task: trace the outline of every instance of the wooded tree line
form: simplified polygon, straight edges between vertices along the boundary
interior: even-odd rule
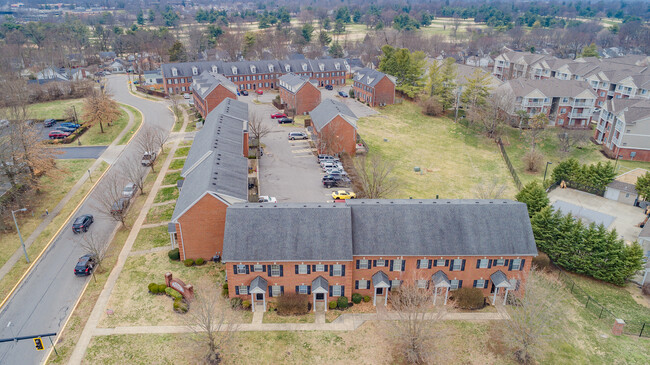
[[[602,190],[615,179],[616,175],[614,165],[609,161],[605,163],[599,162],[597,164],[585,165],[581,165],[576,158],[570,158],[559,163],[554,169],[552,173],[552,182],[559,183],[563,181],[571,181],[580,184],[588,185],[597,189]]]

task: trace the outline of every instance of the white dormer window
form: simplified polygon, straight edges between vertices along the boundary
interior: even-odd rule
[[[341,67],[340,63],[335,63],[335,68],[336,70],[340,70],[340,65]]]
[[[217,73],[218,71],[218,69],[216,65],[212,65],[212,69],[211,67],[213,73]]]
[[[192,66],[192,74],[194,75],[198,75],[198,68],[194,66],[193,68]]]
[[[251,73],[256,73],[256,66],[252,65],[250,67]]]
[[[286,73],[291,72],[290,69],[290,65],[286,64],[288,65],[285,65],[285,71],[288,72]]]
[[[268,66],[269,72],[272,72],[270,73],[274,72],[274,68],[272,64],[269,64]]]
[[[319,67],[320,71],[324,71],[324,64],[320,63],[319,62]]]
[[[178,76],[178,72],[177,68],[173,68],[171,69],[172,73],[172,76]]]
[[[232,67],[232,73],[235,75],[237,75],[237,67],[233,66]]]
[[[305,63],[302,64],[302,69],[303,71],[307,71],[307,64]]]

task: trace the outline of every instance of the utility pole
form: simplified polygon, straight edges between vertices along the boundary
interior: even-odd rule
[[[24,211],[28,210],[26,208],[22,208],[17,210],[12,210],[12,215],[17,231],[24,252],[25,258],[27,263],[30,263],[24,242],[15,216],[15,212]]]

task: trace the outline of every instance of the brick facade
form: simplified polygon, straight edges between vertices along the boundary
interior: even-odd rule
[[[339,115],[337,115],[324,127],[319,131],[314,131],[316,138],[314,139],[319,141],[317,144],[318,153],[325,153],[336,154],[345,152],[351,155],[354,155],[356,151],[356,128]]]
[[[355,98],[374,107],[382,105],[387,105],[394,104],[395,96],[395,84],[386,76],[385,76],[372,87],[361,83],[356,80],[353,85],[354,95]]]
[[[295,115],[302,115],[311,111],[321,103],[321,92],[316,86],[309,82],[307,82],[298,90],[294,93],[283,87],[279,87],[279,92],[282,103],[286,103],[286,110],[295,110]]]
[[[222,254],[227,204],[210,194],[206,194],[201,198],[182,215],[177,219],[176,228],[177,241],[181,257],[181,260],[202,258],[206,260],[210,259],[216,254]],[[186,246],[184,242],[192,243]]]
[[[237,95],[222,85],[218,85],[204,99],[200,97],[198,93],[193,93],[194,104],[196,108],[204,119],[206,118],[207,114],[211,112],[215,108],[224,100],[227,98],[237,100]]]

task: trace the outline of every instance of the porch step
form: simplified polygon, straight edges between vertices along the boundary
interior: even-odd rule
[[[260,311],[253,312],[253,315],[252,324],[262,324],[263,322],[263,318],[264,312],[260,310]]]

